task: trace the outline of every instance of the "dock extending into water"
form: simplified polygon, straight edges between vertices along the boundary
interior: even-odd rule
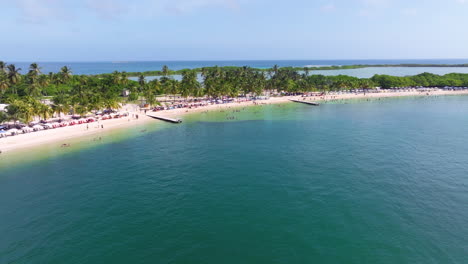
[[[290,101],[298,103],[301,103],[315,106],[319,106],[319,103],[315,102],[307,101],[296,100],[290,99]]]
[[[177,118],[177,119],[165,117],[159,116],[149,113],[147,113],[147,117],[148,116],[152,118],[168,122],[173,123],[182,123],[182,120]]]

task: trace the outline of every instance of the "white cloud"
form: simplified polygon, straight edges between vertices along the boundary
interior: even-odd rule
[[[19,11],[20,15],[19,20],[23,22],[32,23],[41,23],[45,22],[51,18],[66,20],[72,18],[67,13],[61,1],[57,0],[14,0],[14,5]]]
[[[245,0],[141,0],[137,1],[123,0],[78,0],[74,1],[56,0],[0,0],[0,4],[4,7],[11,7],[18,12],[18,20],[23,22],[32,23],[42,23],[55,20],[69,20],[78,16],[96,16],[102,19],[116,19],[128,15],[135,17],[148,17],[166,15],[179,15],[199,11],[208,8],[216,8],[220,9],[236,10],[240,9],[240,2]]]
[[[361,0],[363,3],[369,7],[378,8],[384,8],[390,6],[391,2],[391,0]]]
[[[418,14],[418,10],[415,8],[405,8],[401,10],[401,12],[403,15],[410,16],[414,16]]]
[[[158,1],[153,1],[157,6],[161,6],[163,10],[173,14],[177,14],[178,15],[183,14],[190,13],[207,8],[222,8],[232,10],[237,10],[240,8],[240,4],[238,0],[160,0]]]
[[[336,8],[336,6],[332,3],[324,5],[321,7],[321,11],[326,12],[334,11]]]
[[[127,12],[128,12],[128,9],[126,8],[122,2],[115,0],[87,0],[86,5],[89,9],[93,11],[97,16],[103,19],[114,19]]]
[[[379,13],[380,13],[384,12],[386,8],[389,8],[391,4],[391,0],[359,0],[361,3],[361,7],[357,13],[358,16],[365,17],[373,18],[378,17]]]
[[[360,9],[358,12],[358,16],[367,17],[369,17],[371,14],[369,10],[367,9]]]

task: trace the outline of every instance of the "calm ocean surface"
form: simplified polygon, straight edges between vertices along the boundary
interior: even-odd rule
[[[280,60],[258,61],[160,61],[118,62],[38,62],[44,73],[53,72],[57,72],[63,66],[69,66],[72,70],[74,74],[89,74],[110,73],[114,71],[141,72],[161,69],[163,65],[167,65],[171,70],[178,70],[188,68],[197,68],[209,66],[249,66],[257,68],[269,68],[276,64],[282,67],[287,66],[301,67],[310,66],[344,65],[367,64],[402,64],[406,63],[421,64],[461,64],[468,63],[468,59],[434,59],[432,60]],[[370,68],[368,69],[345,70],[329,71],[315,71],[316,74],[332,75],[345,74],[358,77],[370,77],[376,74],[386,74],[399,76],[412,75],[425,72],[431,72],[439,74],[444,74],[454,72],[468,73],[468,68]],[[11,62],[23,69],[22,73],[26,72],[31,62]]]
[[[46,263],[50,264],[97,263],[256,263],[409,263],[466,263],[468,251],[468,114],[468,97],[449,96],[434,98],[410,98],[323,104],[319,107],[293,104],[247,108],[236,114],[229,111],[187,116],[182,125],[169,125],[156,122],[145,125],[147,132],[139,133],[137,127],[121,134],[103,135],[104,143],[94,145],[84,142],[85,148],[66,150],[51,146],[17,156],[18,163],[5,156],[0,158],[0,263]],[[226,120],[226,116],[235,115],[237,120]]]

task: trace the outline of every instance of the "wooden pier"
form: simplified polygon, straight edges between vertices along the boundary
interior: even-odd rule
[[[307,101],[296,100],[290,99],[290,101],[298,103],[301,103],[315,106],[319,106],[319,103],[315,102]]]
[[[167,117],[157,116],[153,114],[148,113],[147,116],[148,116],[152,118],[168,122],[173,123],[182,123],[182,120],[180,119],[169,118]]]

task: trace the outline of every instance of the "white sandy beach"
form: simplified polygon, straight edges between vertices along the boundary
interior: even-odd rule
[[[2,155],[10,151],[29,148],[47,144],[57,144],[58,147],[69,139],[96,134],[115,129],[141,125],[150,122],[162,122],[146,116],[143,111],[133,110],[135,111],[129,111],[130,115],[122,118],[102,121],[97,122],[41,131],[2,138],[0,138],[0,151],[2,151]],[[292,99],[300,100],[315,101],[341,100],[350,99],[377,98],[412,96],[434,96],[455,95],[468,95],[468,91],[435,91],[429,92],[429,95],[425,92],[424,93],[413,91],[408,92],[388,92],[360,94],[346,94],[328,95],[320,97],[307,97],[295,96],[273,97],[267,100],[258,101],[259,104],[272,104],[285,103]],[[211,105],[190,109],[184,108],[156,112],[157,115],[166,117],[179,118],[186,114],[234,107],[251,106],[255,104],[251,101],[241,102]],[[134,107],[126,105],[121,109],[125,110]],[[139,114],[139,119],[132,117],[132,114]]]

